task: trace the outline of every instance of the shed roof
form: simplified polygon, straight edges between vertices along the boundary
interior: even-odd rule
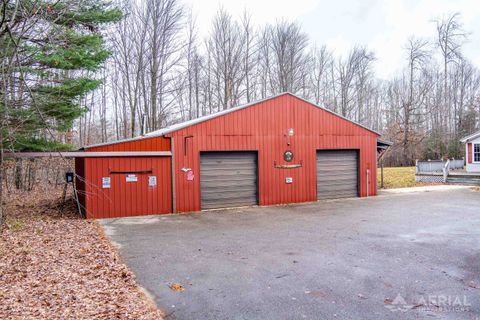
[[[463,143],[465,143],[473,140],[479,137],[480,137],[480,131],[478,131],[474,133],[459,140]]]
[[[394,142],[392,142],[385,140],[377,139],[377,149],[382,149],[386,150],[387,149],[394,144],[392,143]]]
[[[206,121],[255,105],[285,95],[290,95],[311,105],[330,113],[367,130],[380,136],[380,133],[347,118],[339,114],[318,105],[296,95],[289,92],[285,92],[247,104],[235,107],[187,121],[176,124],[154,131],[148,133],[144,135],[132,138],[86,146],[81,148],[81,150],[96,147],[109,145],[126,142],[146,139],[154,137],[159,137]]]
[[[173,155],[170,151],[148,151],[118,152],[83,152],[79,151],[69,152],[58,151],[56,152],[10,152],[4,153],[4,158],[76,158],[111,157],[141,157],[145,156],[152,157],[168,157]]]

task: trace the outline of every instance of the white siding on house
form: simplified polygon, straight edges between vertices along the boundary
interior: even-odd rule
[[[480,174],[480,162],[475,162],[475,158],[473,152],[474,154],[475,148],[475,144],[477,144],[479,145],[478,149],[480,147],[480,137],[476,137],[478,138],[473,139],[467,143],[466,144],[465,149],[466,147],[466,161],[467,159],[466,170],[468,172],[479,172]],[[468,144],[471,143],[472,143],[472,163],[468,163]]]

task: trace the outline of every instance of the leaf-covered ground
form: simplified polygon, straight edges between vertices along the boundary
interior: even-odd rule
[[[55,190],[48,192],[33,192],[10,195],[6,202],[6,225],[0,231],[0,319],[162,319],[162,314],[138,288],[132,273],[120,260],[116,251],[105,237],[100,226],[95,222],[78,218],[73,201],[64,205],[59,200],[62,191]]]

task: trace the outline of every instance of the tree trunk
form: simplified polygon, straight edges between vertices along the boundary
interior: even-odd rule
[[[4,198],[3,191],[4,171],[3,164],[4,160],[3,141],[3,132],[4,131],[0,130],[0,227],[2,226],[4,222],[3,205],[3,196]]]
[[[14,172],[15,179],[14,177],[15,183],[16,190],[23,189],[23,163],[22,159],[17,159],[15,162],[15,174]]]

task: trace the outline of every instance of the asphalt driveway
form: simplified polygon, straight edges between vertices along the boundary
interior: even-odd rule
[[[149,291],[157,303],[168,315],[168,319],[414,319],[427,317],[431,319],[480,319],[480,193],[467,189],[395,194],[369,198],[321,202],[310,204],[225,210],[205,213],[101,220],[107,234],[119,246],[122,258],[135,273],[139,283]],[[186,289],[181,292],[168,288],[173,283],[180,283]]]

